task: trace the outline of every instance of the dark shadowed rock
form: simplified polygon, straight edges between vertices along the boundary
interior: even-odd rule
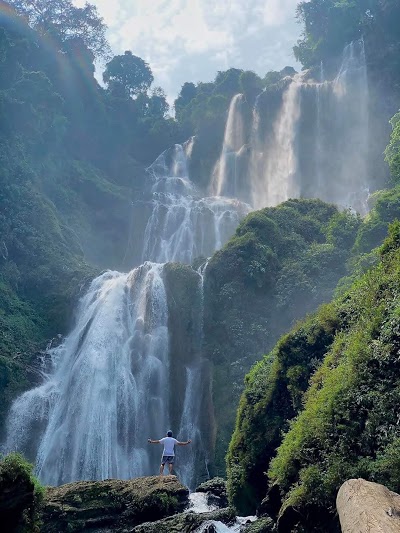
[[[268,517],[264,517],[258,519],[250,524],[244,529],[244,533],[270,533],[275,532],[275,525],[272,519]]]
[[[195,531],[201,526],[207,522],[212,521],[218,521],[228,524],[234,523],[236,516],[235,510],[232,508],[227,508],[225,509],[220,509],[215,511],[197,514],[192,512],[187,512],[164,519],[157,522],[142,524],[130,530],[130,533],[191,533]]]
[[[93,533],[110,531],[119,532],[130,530],[135,526],[144,522],[158,520],[183,511],[188,503],[188,489],[179,483],[176,476],[154,477],[136,478],[128,481],[118,480],[109,480],[98,482],[79,482],[67,484],[60,487],[47,489],[42,514],[43,526],[42,533],[79,532],[89,530]]]
[[[17,460],[11,460],[11,458],[7,458],[0,463],[0,513],[2,530],[10,532],[19,530],[26,526],[31,522],[30,518],[33,517],[35,501],[35,486],[28,472],[18,464]]]
[[[226,486],[226,482],[222,477],[216,477],[201,484],[196,488],[196,492],[201,492],[207,494],[207,501],[208,505],[214,505],[220,508],[225,508],[228,504],[227,490]]]

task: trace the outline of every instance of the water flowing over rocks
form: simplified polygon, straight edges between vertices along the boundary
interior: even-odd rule
[[[234,524],[236,517],[234,508],[226,508],[202,513],[187,512],[155,522],[142,524],[133,528],[132,533],[196,533],[205,524],[212,524],[218,522],[222,524]]]

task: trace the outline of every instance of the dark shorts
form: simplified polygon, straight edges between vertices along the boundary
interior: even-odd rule
[[[161,463],[162,465],[169,464],[174,464],[174,461],[175,457],[173,456],[162,456],[162,459]]]

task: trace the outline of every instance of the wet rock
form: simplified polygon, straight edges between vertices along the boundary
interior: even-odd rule
[[[207,494],[207,501],[208,505],[212,505],[216,506],[220,508],[224,508],[228,506],[228,499],[227,495],[226,482],[222,477],[216,477],[201,484],[197,487],[195,492],[201,492]]]
[[[257,511],[257,516],[266,516],[277,517],[282,506],[282,502],[279,487],[278,485],[273,485],[268,491],[267,495],[262,501]]]
[[[235,510],[232,508],[228,508],[224,509],[220,509],[215,511],[197,514],[192,512],[187,512],[152,523],[146,523],[138,526],[129,531],[129,533],[193,533],[200,527],[208,522],[215,521],[219,521],[225,524],[233,524],[235,520],[236,516]],[[211,524],[206,526],[211,528]]]
[[[275,531],[275,525],[272,519],[268,517],[264,517],[258,519],[245,527],[243,530],[244,533],[271,533]]]
[[[100,482],[81,482],[71,483],[58,487],[47,489],[42,514],[42,533],[59,533],[66,532],[71,533],[89,530],[93,533],[106,531],[121,532],[129,530],[140,523],[158,520],[183,511],[188,504],[188,489],[179,483],[176,476],[134,478],[128,481],[118,480],[108,480]]]

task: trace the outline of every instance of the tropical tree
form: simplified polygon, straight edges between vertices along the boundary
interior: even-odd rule
[[[142,59],[133,55],[131,51],[126,51],[123,55],[115,56],[111,61],[107,63],[106,68],[103,74],[103,79],[111,93],[116,96],[128,98],[147,91],[150,87],[154,79],[149,65]]]
[[[29,24],[41,34],[51,37],[63,50],[67,51],[66,42],[69,46],[73,40],[77,40],[81,42],[94,54],[95,58],[105,58],[109,57],[110,49],[106,37],[106,26],[94,5],[87,3],[81,8],[74,6],[71,0],[7,0],[7,3],[13,7],[16,13],[26,18]]]

